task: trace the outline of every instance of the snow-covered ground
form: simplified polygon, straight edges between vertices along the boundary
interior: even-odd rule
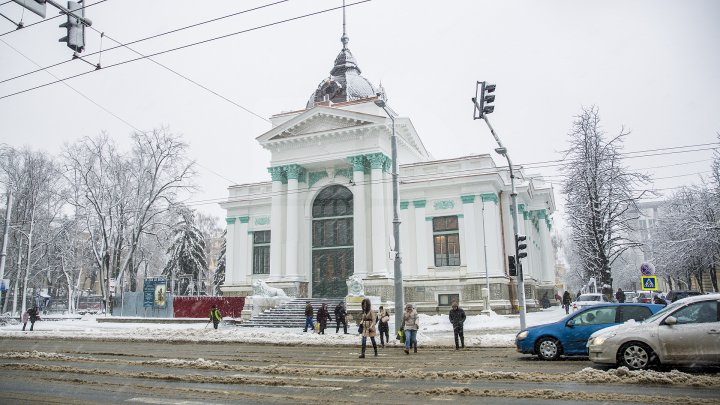
[[[331,321],[325,335],[310,333],[303,333],[301,329],[279,328],[259,328],[241,327],[222,323],[219,329],[215,330],[205,322],[191,323],[134,323],[96,322],[97,317],[88,315],[78,319],[68,319],[40,321],[36,323],[34,331],[22,331],[22,324],[12,322],[0,327],[0,337],[19,337],[71,339],[81,337],[85,339],[137,341],[211,342],[264,343],[309,345],[357,345],[359,338],[356,327],[349,325],[347,335],[335,333],[335,323]],[[469,316],[464,325],[466,346],[479,347],[513,347],[515,335],[519,330],[519,317],[493,314]],[[447,315],[428,316],[420,315],[420,330],[418,337],[418,346],[454,346],[452,328]],[[560,307],[554,307],[538,312],[528,313],[526,319],[527,326],[557,321],[566,315]],[[394,344],[399,344],[391,331],[390,341]],[[392,318],[389,330],[395,330]]]

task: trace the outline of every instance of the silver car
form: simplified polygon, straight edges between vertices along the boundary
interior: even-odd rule
[[[587,343],[589,358],[594,363],[625,366],[633,370],[644,369],[657,364],[685,365],[690,366],[720,364],[720,294],[713,294],[690,297],[674,302],[659,312],[642,322],[630,322],[600,330],[592,334]]]

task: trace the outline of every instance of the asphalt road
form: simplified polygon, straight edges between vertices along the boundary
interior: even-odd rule
[[[551,362],[540,361],[507,348],[468,349],[459,351],[434,348],[420,348],[419,353],[407,355],[399,348],[379,349],[379,356],[374,358],[371,348],[366,359],[358,359],[359,348],[339,347],[228,344],[105,342],[74,340],[39,340],[25,338],[0,340],[0,404],[27,403],[72,404],[80,403],[211,404],[219,403],[276,404],[336,403],[420,404],[438,401],[453,401],[464,404],[620,404],[720,404],[720,373],[715,370],[684,370],[680,373],[666,370],[658,373],[626,374],[594,368],[585,358]]]

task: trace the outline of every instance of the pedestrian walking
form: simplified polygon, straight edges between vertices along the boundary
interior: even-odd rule
[[[543,309],[546,309],[550,307],[550,301],[548,297],[548,292],[545,292],[542,298],[541,297],[541,302]]]
[[[385,341],[389,343],[389,313],[385,310],[383,306],[380,306],[376,321],[380,335],[381,347],[384,348]]]
[[[30,322],[31,326],[30,327],[30,331],[33,331],[34,325],[34,323],[40,319],[38,307],[35,304],[33,307],[28,310],[27,311],[28,318]],[[25,324],[22,329],[25,330]]]
[[[347,329],[347,312],[344,303],[340,302],[335,306],[334,312],[336,323],[336,333],[339,333],[340,324],[344,325],[343,326],[344,334],[348,334]]]
[[[22,316],[22,320],[23,324],[22,330],[25,331],[26,326],[29,319],[29,314],[27,309],[23,314]]]
[[[214,328],[214,329],[218,329],[219,322],[222,320],[222,316],[220,312],[215,304],[214,303],[211,307],[210,314],[210,321],[212,321]]]
[[[413,308],[412,304],[407,304],[405,311],[403,315],[403,322],[401,328],[404,332],[405,338],[405,348],[404,350],[406,354],[409,354],[410,347],[412,346],[415,353],[417,353],[417,332],[419,328],[418,319],[418,314]]]
[[[463,309],[460,308],[457,301],[452,302],[452,308],[449,313],[449,318],[451,323],[453,327],[455,346],[458,351],[461,347],[465,348],[464,340],[464,336],[463,325],[466,319],[466,315]]]
[[[324,302],[318,310],[317,315],[317,321],[319,324],[319,329],[318,334],[325,334],[324,332],[327,326],[327,322],[332,320],[329,314],[326,302],[325,304]]]
[[[313,332],[315,328],[315,324],[313,320],[313,308],[310,302],[307,302],[306,305],[305,310],[305,314],[306,320],[303,332],[307,332],[308,328],[309,325],[310,327]]]
[[[370,337],[374,351],[374,355],[377,356],[377,347],[375,338],[376,334],[376,328],[375,323],[376,317],[375,313],[371,308],[371,304],[370,299],[364,298],[361,303],[362,313],[361,323],[362,329],[361,354],[358,358],[365,358],[366,342],[367,338]]]
[[[562,302],[564,310],[565,308],[566,314],[569,314],[569,309],[571,302],[571,294],[566,290],[563,295]]]
[[[621,289],[622,288],[618,288],[617,293],[616,291],[615,297],[619,303],[623,303],[626,301],[626,297],[624,293]]]

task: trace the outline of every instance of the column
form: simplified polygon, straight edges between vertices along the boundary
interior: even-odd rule
[[[402,266],[404,276],[410,276],[414,274],[417,261],[414,252],[411,252],[412,243],[410,235],[410,213],[408,207],[410,202],[406,201],[400,201],[400,217],[401,225],[400,223],[401,245],[400,250],[401,254]]]
[[[226,218],[227,229],[226,236],[226,252],[225,257],[226,261],[225,278],[223,285],[228,286],[233,284],[235,279],[234,274],[238,270],[234,262],[236,245],[235,244],[235,226],[236,218]]]
[[[460,196],[463,204],[463,211],[464,223],[462,227],[464,230],[464,246],[460,245],[461,257],[466,257],[465,261],[467,265],[467,273],[476,273],[480,271],[480,267],[478,259],[478,252],[481,252],[482,250],[478,243],[477,232],[477,223],[475,213],[475,195]]]
[[[271,218],[271,240],[270,263],[270,272],[269,279],[278,280],[282,277],[282,249],[283,237],[282,214],[283,208],[282,204],[283,198],[283,188],[282,181],[284,177],[284,172],[282,167],[272,167],[268,169],[272,177]]]
[[[252,272],[252,268],[248,267],[246,258],[252,255],[252,251],[248,251],[248,232],[249,216],[242,216],[238,218],[239,220],[239,225],[234,225],[238,228],[235,233],[236,249],[238,254],[235,260],[235,268],[238,269],[234,272],[233,279],[233,283],[244,285],[249,284],[248,277]]]
[[[382,171],[386,157],[380,153],[376,153],[366,156],[370,163],[371,169],[371,199],[372,231],[371,235],[372,245],[372,267],[369,271],[368,274],[386,275],[388,258],[387,237],[385,230],[386,223],[385,218],[385,201]]]
[[[303,171],[301,166],[294,164],[285,166],[287,180],[287,201],[286,232],[285,275],[289,280],[296,280],[298,277],[298,245],[299,237],[298,233],[299,225],[299,209],[298,204],[299,194],[298,180]]]
[[[428,268],[433,262],[429,261],[429,255],[432,255],[433,250],[428,250],[428,246],[432,246],[432,230],[428,236],[427,230],[427,226],[425,214],[426,200],[414,200],[413,204],[415,216],[414,218],[415,228],[416,250],[416,258],[417,262],[415,270],[416,275],[428,275]]]
[[[498,204],[498,196],[493,193],[481,194],[481,196],[484,212],[485,235],[487,239],[487,256],[488,274],[491,276],[501,276],[505,274],[502,245],[502,233],[500,227],[500,212]]]
[[[353,219],[354,273],[364,276],[368,273],[367,240],[367,231],[365,199],[365,158],[362,156],[354,156],[350,158],[353,170],[353,180],[354,184],[351,188],[353,195]]]
[[[555,269],[554,250],[550,238],[550,222],[545,210],[542,210],[542,220],[539,225],[540,231],[540,246],[542,249],[543,267],[542,278],[541,282],[554,284],[555,278]]]

